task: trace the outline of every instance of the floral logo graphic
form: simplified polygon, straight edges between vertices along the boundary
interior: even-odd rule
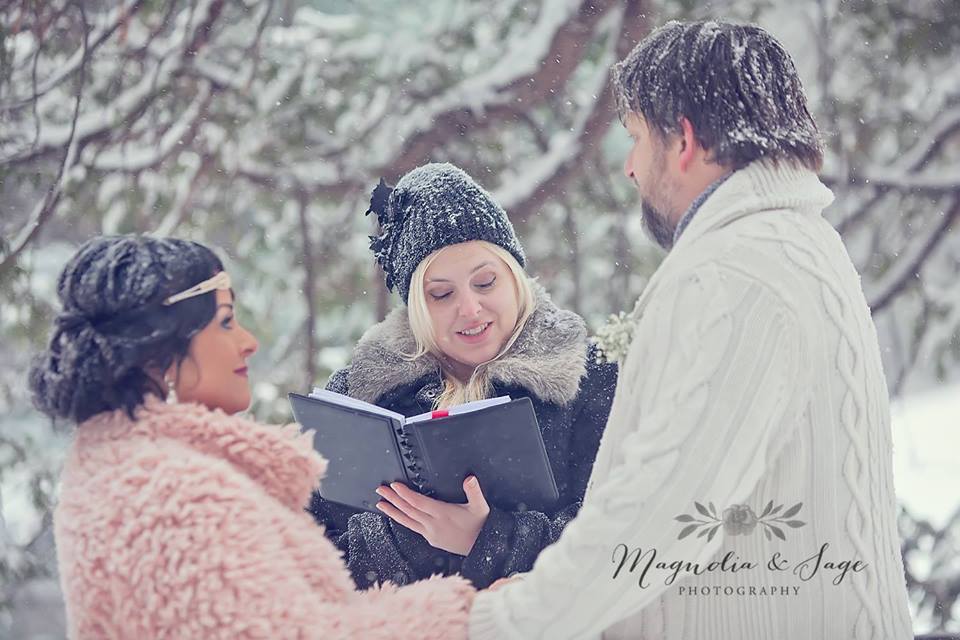
[[[802,503],[798,503],[783,511],[784,504],[774,506],[774,502],[770,501],[758,517],[750,506],[741,504],[731,505],[719,513],[712,502],[705,506],[698,502],[694,502],[698,517],[687,514],[682,514],[675,517],[676,522],[687,523],[677,538],[682,540],[699,529],[698,538],[706,536],[708,543],[722,527],[728,536],[751,535],[759,523],[768,541],[774,536],[786,541],[783,527],[797,528],[805,526],[805,522],[792,518],[798,514],[802,507]]]
[[[752,532],[756,526],[758,518],[750,507],[745,505],[733,505],[722,511],[722,520],[725,531],[728,535],[746,535]]]

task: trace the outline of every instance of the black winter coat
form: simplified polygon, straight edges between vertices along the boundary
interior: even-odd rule
[[[537,308],[508,354],[488,366],[496,395],[531,398],[560,495],[556,512],[506,512],[491,505],[489,515],[469,555],[462,556],[434,548],[420,535],[386,517],[324,500],[315,492],[308,508],[318,523],[325,526],[327,536],[339,547],[358,587],[364,589],[384,580],[404,584],[438,574],[460,573],[481,589],[502,577],[530,570],[540,551],[557,540],[564,526],[578,513],[613,398],[618,373],[615,363],[598,363],[595,347],[588,343],[585,325],[578,315],[557,309],[544,291],[538,288]],[[356,347],[351,365],[335,373],[328,382],[327,389],[373,403],[406,416],[429,412],[443,387],[438,363],[429,355],[410,363],[400,355],[415,350],[404,308],[399,308],[365,334]]]

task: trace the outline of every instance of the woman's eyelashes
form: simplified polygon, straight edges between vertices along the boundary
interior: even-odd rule
[[[474,288],[483,291],[491,289],[496,284],[496,276],[493,276],[488,279],[473,284]],[[453,294],[453,290],[448,290],[444,291],[432,291],[428,293],[434,301],[439,301],[447,299]]]
[[[232,329],[232,323],[234,318],[233,314],[228,314],[223,318],[221,322],[221,326],[225,329]]]
[[[475,286],[480,289],[488,289],[493,287],[496,281],[496,277],[494,276],[485,281],[486,282],[477,283]]]

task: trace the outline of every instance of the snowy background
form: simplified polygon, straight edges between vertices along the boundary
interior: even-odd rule
[[[629,141],[614,114],[607,69],[652,28],[673,17],[721,17],[758,22],[782,40],[795,57],[828,150],[823,178],[838,195],[828,212],[859,268],[877,326],[894,406],[895,469],[916,633],[960,630],[960,213],[960,1],[956,0],[475,0],[245,0],[57,0],[0,2],[0,637],[63,637],[63,615],[57,587],[49,513],[68,430],[41,418],[30,406],[23,374],[49,329],[57,273],[78,244],[95,233],[141,232],[194,238],[218,248],[235,280],[242,314],[263,345],[250,366],[258,418],[288,421],[285,392],[311,388],[347,359],[353,342],[395,302],[387,294],[366,246],[375,221],[363,216],[369,191],[381,175],[390,181],[427,160],[455,161],[491,190],[507,209],[525,246],[531,270],[563,306],[579,311],[596,330],[610,314],[630,308],[663,255],[641,234],[634,189],[620,174]]]

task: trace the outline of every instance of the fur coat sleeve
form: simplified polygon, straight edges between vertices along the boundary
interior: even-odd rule
[[[337,551],[302,509],[313,473],[322,470],[308,442],[293,445],[283,430],[191,409],[159,408],[139,423],[118,422],[92,436],[103,424],[82,425],[65,465],[61,499],[54,516],[58,558],[66,603],[70,638],[326,638],[465,637],[466,614],[475,591],[461,578],[434,579],[402,588],[390,586],[361,593],[357,591]],[[191,416],[203,413],[204,420],[178,421],[182,415]]]
[[[290,512],[277,504],[265,511],[262,500],[251,499],[260,488],[212,469],[199,470],[184,460],[183,469],[166,469],[163,481],[149,486],[139,520],[140,534],[129,538],[128,558],[141,560],[130,567],[131,593],[149,594],[152,602],[133,599],[118,603],[121,609],[140,607],[145,627],[135,637],[149,637],[161,630],[170,637],[197,638],[383,638],[408,637],[441,638],[465,636],[466,611],[472,589],[460,578],[435,579],[401,588],[389,586],[362,593],[356,592],[336,550],[309,519]]]

